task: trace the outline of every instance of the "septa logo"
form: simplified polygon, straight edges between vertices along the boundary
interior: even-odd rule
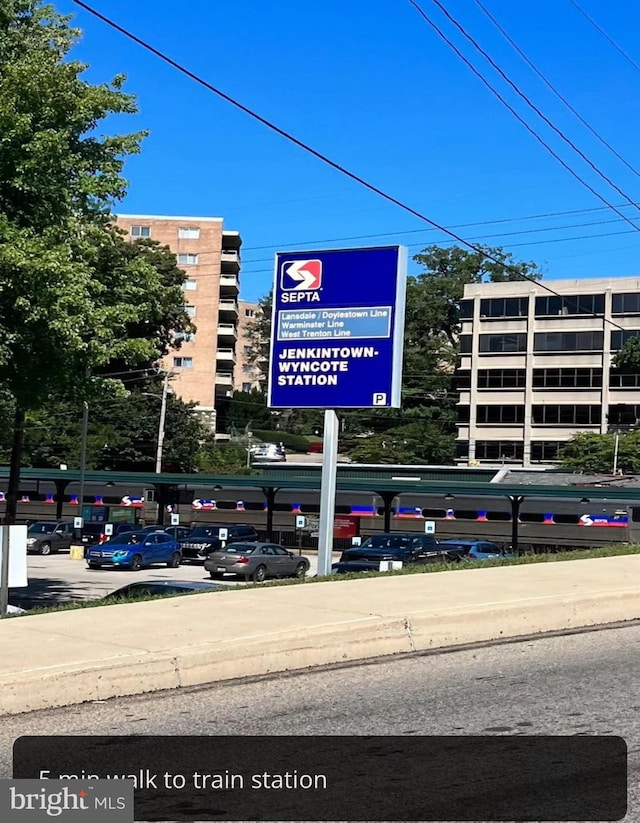
[[[321,288],[322,278],[322,261],[316,259],[312,260],[302,260],[282,263],[282,269],[281,286],[283,291],[313,291]]]

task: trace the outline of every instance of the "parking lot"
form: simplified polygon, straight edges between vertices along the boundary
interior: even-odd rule
[[[132,582],[154,580],[208,581],[210,577],[201,565],[185,563],[175,570],[160,565],[135,572],[124,569],[108,569],[90,570],[84,560],[71,559],[67,552],[46,556],[28,555],[28,571],[29,585],[27,589],[10,589],[10,604],[24,607],[47,606],[100,598]],[[221,582],[230,586],[244,585],[244,580],[227,575]],[[310,562],[309,576],[315,575],[317,568],[317,556],[307,555]]]

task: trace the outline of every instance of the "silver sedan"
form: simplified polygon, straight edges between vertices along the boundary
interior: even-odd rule
[[[310,566],[308,558],[289,551],[281,546],[270,543],[260,542],[256,543],[232,543],[225,547],[210,554],[205,561],[204,567],[213,579],[220,579],[227,573],[238,575],[254,582],[262,582],[268,577],[291,577],[304,578]]]

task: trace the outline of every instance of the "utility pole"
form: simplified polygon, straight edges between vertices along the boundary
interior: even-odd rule
[[[83,509],[84,511],[84,496],[87,450],[89,407],[87,400],[83,402],[82,433],[81,446],[80,469],[79,492],[79,514],[84,524]],[[77,538],[82,537],[82,527],[79,534],[73,534]]]
[[[165,435],[165,427],[168,389],[169,373],[165,372],[163,387],[159,426],[156,459],[155,473],[158,474],[162,472],[162,465],[163,447]]]

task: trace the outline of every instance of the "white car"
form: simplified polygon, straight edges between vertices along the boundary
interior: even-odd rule
[[[286,453],[282,447],[271,443],[262,444],[252,451],[252,460],[258,462],[264,461],[267,462],[282,462],[286,461]]]

